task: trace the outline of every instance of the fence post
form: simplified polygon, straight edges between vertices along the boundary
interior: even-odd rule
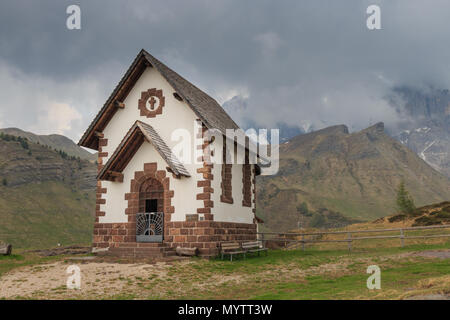
[[[401,243],[401,247],[404,248],[404,234],[403,229],[400,229]]]
[[[302,234],[302,250],[305,251],[305,236],[306,235]]]
[[[348,250],[351,251],[352,249],[352,235],[349,231],[347,235],[348,243]]]

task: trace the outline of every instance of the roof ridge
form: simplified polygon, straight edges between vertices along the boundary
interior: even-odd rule
[[[168,66],[163,62],[154,56],[144,49],[142,49],[143,53],[151,57],[152,59],[157,61],[169,69],[179,77],[186,81],[190,83],[190,85],[197,89],[201,91],[212,99],[217,102],[217,100],[209,95],[209,94],[205,92],[197,86],[191,82],[174,70]]]

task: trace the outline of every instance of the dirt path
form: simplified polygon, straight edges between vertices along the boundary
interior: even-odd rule
[[[430,250],[428,251],[423,251],[415,254],[418,256],[429,258],[449,259],[450,259],[450,250]]]
[[[0,279],[0,297],[5,298],[30,297],[42,298],[48,295],[61,294],[61,298],[77,298],[84,295],[95,296],[106,296],[124,291],[125,287],[132,282],[144,279],[163,277],[167,274],[167,263],[144,264],[97,263],[93,262],[77,264],[80,268],[81,272],[81,281],[82,285],[80,290],[68,290],[66,287],[66,282],[69,276],[67,269],[71,263],[57,262],[51,264],[41,265],[30,267],[21,268],[7,274]]]

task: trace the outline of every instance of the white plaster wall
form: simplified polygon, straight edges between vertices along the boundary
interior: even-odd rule
[[[108,145],[103,147],[103,151],[108,152],[108,157],[104,158],[105,163],[112,154],[128,131],[135,122],[137,120],[150,124],[158,133],[170,148],[178,143],[175,141],[171,141],[171,135],[174,129],[182,128],[187,130],[191,133],[193,139],[194,122],[197,118],[191,108],[183,101],[179,101],[173,97],[173,93],[175,92],[168,82],[160,75],[156,69],[147,67],[130,92],[124,102],[126,107],[117,111],[104,130],[104,137],[108,139]],[[145,116],[140,116],[140,111],[138,108],[138,101],[141,96],[141,92],[151,88],[162,89],[165,97],[165,105],[161,114],[153,118],[148,118]]]
[[[108,152],[108,157],[103,158],[103,164],[108,160],[136,120],[151,124],[170,148],[180,142],[171,140],[172,131],[179,128],[185,129],[190,133],[192,141],[195,137],[194,132],[194,123],[197,118],[194,112],[185,102],[179,101],[173,97],[174,90],[166,80],[153,68],[147,68],[128,95],[124,102],[125,108],[119,109],[103,131],[105,137],[108,141],[108,145],[102,148],[104,152]],[[158,170],[165,169],[167,165],[150,143],[145,142],[124,170],[124,179],[123,183],[102,181],[102,186],[107,188],[107,193],[101,196],[106,200],[106,204],[100,206],[100,210],[105,212],[105,216],[98,218],[101,223],[127,222],[125,211],[127,203],[124,198],[124,194],[130,192],[130,181],[134,176],[134,171],[143,171],[143,163],[158,162]],[[172,216],[172,221],[184,221],[186,214],[197,214],[197,208],[203,206],[203,201],[195,199],[198,192],[197,183],[200,176],[196,170],[203,165],[192,162],[183,164],[192,177],[186,178],[174,179],[171,174],[167,173],[170,178],[170,189],[175,191],[172,200],[172,204],[175,208],[175,212]],[[150,88],[162,89],[165,97],[165,105],[161,114],[153,118],[148,118],[139,114],[138,103],[142,92]],[[194,159],[194,152],[192,148],[191,152]]]
[[[125,214],[125,210],[129,204],[125,199],[125,194],[130,192],[130,185],[136,171],[143,171],[145,163],[156,162],[158,170],[165,170],[167,164],[150,143],[144,142],[124,170],[124,179],[122,183],[116,182],[103,181],[102,185],[107,188],[106,200],[106,204],[101,205],[101,210],[105,211],[106,215],[99,218],[99,223],[112,223],[127,222],[129,218]],[[186,214],[196,213],[198,205],[201,205],[201,201],[195,200],[197,191],[195,178],[189,178],[183,177],[180,179],[174,179],[170,173],[166,173],[170,178],[170,190],[174,190],[174,196],[171,203],[175,208],[175,213],[172,214],[171,221],[184,221]]]
[[[220,197],[222,192],[221,187],[222,175],[221,177],[222,164],[214,164],[213,173],[214,178],[212,182],[212,187],[215,189],[211,199],[214,201],[214,207],[212,211],[215,221],[228,222],[253,223],[254,215],[252,211],[252,207],[247,207],[242,205],[243,195],[243,184],[242,180],[243,174],[242,170],[243,164],[232,164],[232,190],[233,204],[221,202]],[[214,144],[215,153],[222,154],[222,142],[216,141]],[[242,159],[238,162],[243,163]],[[252,202],[253,200],[253,194],[252,196]],[[253,179],[253,172],[252,177]]]
[[[214,179],[211,186],[215,189],[211,199],[214,201],[214,207],[212,211],[215,221],[228,222],[253,223],[253,219],[254,215],[252,211],[252,207],[246,207],[242,205],[243,196],[242,165],[236,164],[232,165],[232,188],[233,204],[224,203],[220,201],[221,189],[221,169],[222,165],[218,164],[215,164],[213,169]],[[252,196],[252,202],[253,200],[253,194]]]
[[[128,95],[124,102],[125,108],[119,109],[103,131],[104,136],[108,141],[108,145],[102,148],[104,152],[108,152],[108,157],[103,158],[103,164],[108,160],[133,124],[138,120],[150,124],[167,144],[171,148],[176,145],[179,141],[171,141],[171,135],[174,130],[180,128],[188,130],[193,144],[196,134],[194,124],[197,117],[190,107],[185,102],[176,100],[173,96],[174,90],[166,80],[153,68],[147,68]],[[100,206],[100,210],[105,212],[105,216],[99,218],[99,223],[115,223],[128,222],[125,213],[128,203],[123,196],[130,191],[130,182],[134,176],[134,172],[143,170],[144,163],[157,162],[158,170],[165,169],[167,165],[151,144],[144,142],[124,170],[124,178],[123,183],[102,181],[102,186],[107,188],[107,193],[101,196],[106,200],[106,204]],[[214,189],[212,197],[214,204],[212,211],[215,221],[230,222],[253,223],[252,207],[242,207],[242,165],[233,165],[232,172],[232,191],[234,203],[228,204],[220,201],[221,187],[221,164],[215,164],[213,170],[214,179],[211,184]],[[170,189],[175,191],[172,200],[175,211],[172,215],[172,221],[185,221],[185,214],[197,214],[197,208],[203,207],[203,200],[196,200],[196,195],[202,191],[197,186],[197,181],[202,179],[202,175],[196,171],[203,165],[193,162],[183,164],[192,176],[188,178],[174,179],[171,174],[167,174],[170,178]],[[142,117],[138,108],[138,101],[142,92],[150,88],[162,89],[165,97],[165,105],[162,113],[153,118]],[[222,150],[221,142],[216,148],[216,152]],[[196,158],[193,148],[191,151],[193,160]],[[214,144],[218,144],[217,140]]]

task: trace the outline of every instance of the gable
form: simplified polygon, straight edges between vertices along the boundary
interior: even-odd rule
[[[194,134],[194,122],[197,118],[193,112],[185,102],[177,100],[173,95],[174,90],[166,80],[153,68],[147,67],[133,86],[124,100],[125,108],[117,110],[103,130],[104,138],[108,139],[107,145],[101,149],[109,155],[104,158],[105,161],[112,154],[127,133],[131,126],[138,120],[148,124],[152,126],[170,147],[174,147],[178,142],[172,140],[172,135],[175,130],[180,129],[186,129],[193,138]],[[142,109],[139,102],[145,94],[151,91],[156,101],[153,115],[143,114]],[[146,110],[150,111],[149,100],[148,98]],[[157,93],[161,93],[161,99],[156,98]],[[161,100],[164,106],[160,109]]]
[[[98,180],[106,180],[111,181],[120,180],[122,172],[140,147],[146,142],[151,144],[168,165],[168,170],[177,176],[184,176],[189,177],[190,175],[183,165],[170,150],[162,138],[158,134],[153,127],[137,120],[130,129],[114,152],[97,176]]]
[[[187,104],[195,114],[210,129],[216,128],[225,134],[225,129],[237,129],[239,128],[218,103],[212,98],[148,53],[142,49],[108,99],[80,140],[78,144],[85,147],[98,150],[98,133],[102,132],[119,109],[130,107],[123,103],[137,81],[148,67],[155,69],[172,87],[174,96]]]

